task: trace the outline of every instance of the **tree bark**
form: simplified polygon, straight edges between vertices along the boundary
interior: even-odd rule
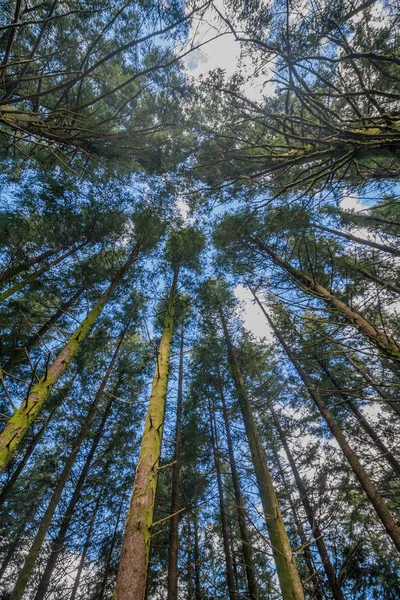
[[[313,278],[303,273],[279,256],[268,246],[258,239],[248,238],[262,250],[268,254],[274,263],[289,273],[295,283],[304,291],[308,294],[314,295],[326,302],[340,314],[346,320],[348,324],[354,327],[374,345],[385,356],[400,364],[400,346],[393,336],[381,331],[359,314],[348,306],[337,297],[329,292],[326,288],[315,282]]]
[[[49,271],[53,267],[60,263],[73,254],[78,250],[85,246],[89,242],[85,242],[73,248],[52,261],[37,271],[29,275],[21,281],[15,284],[0,294],[0,302],[8,298],[16,293],[22,289],[29,284],[33,282],[37,279],[43,274]]]
[[[5,280],[10,281],[11,278],[20,273],[26,270],[30,267],[56,254],[61,250],[65,248],[65,244],[60,244],[53,249],[50,249],[44,252],[39,255],[16,265],[8,267],[4,272],[0,274],[0,282],[3,282]]]
[[[175,442],[174,461],[172,479],[171,500],[171,514],[173,515],[170,520],[168,567],[168,581],[167,600],[178,600],[178,560],[179,538],[179,521],[180,497],[179,493],[180,483],[181,459],[181,442],[182,438],[181,431],[183,390],[183,367],[184,345],[184,327],[182,323],[181,330],[179,369],[177,399],[176,424]]]
[[[252,547],[250,534],[247,527],[246,516],[243,499],[240,488],[240,481],[236,466],[231,433],[228,412],[223,389],[220,379],[218,380],[222,406],[222,410],[226,433],[231,474],[235,497],[236,508],[238,516],[239,527],[242,545],[242,549],[246,574],[248,591],[250,600],[258,600],[258,590],[256,577],[256,573],[254,567]]]
[[[304,600],[304,593],[292,552],[288,536],[283,522],[271,476],[268,467],[265,454],[256,425],[239,366],[222,309],[220,307],[219,311],[228,351],[228,359],[231,366],[233,378],[243,418],[246,432],[250,448],[259,491],[263,507],[267,527],[282,593],[283,600]]]
[[[4,470],[30,425],[35,419],[39,411],[45,403],[53,387],[64,372],[76,354],[86,336],[90,331],[115,289],[121,282],[128,269],[136,261],[139,249],[135,248],[131,253],[123,268],[113,279],[112,283],[100,297],[80,326],[75,330],[62,350],[46,371],[45,375],[34,385],[20,406],[15,412],[0,435],[0,472]]]
[[[271,407],[271,410],[276,428],[294,477],[305,512],[319,553],[324,570],[328,580],[332,595],[335,600],[345,600],[344,596],[336,576],[335,570],[331,562],[328,551],[326,547],[323,535],[318,522],[315,516],[314,510],[309,499],[307,491],[299,472],[283,431],[276,415]]]
[[[225,508],[225,503],[223,491],[223,486],[220,465],[218,444],[216,438],[217,433],[215,423],[215,416],[213,413],[213,408],[210,401],[209,406],[210,429],[213,455],[218,491],[220,511],[220,515],[225,562],[226,574],[226,581],[230,600],[237,600],[237,597],[235,589],[235,581],[230,548],[230,542],[227,516]]]
[[[202,600],[202,594],[200,572],[200,560],[199,543],[198,520],[198,516],[195,508],[194,515],[194,565],[195,587],[195,600]]]
[[[174,318],[174,303],[177,285],[179,269],[175,268],[158,354],[144,431],[139,456],[130,506],[127,517],[116,585],[114,596],[119,600],[143,600],[145,595],[155,502],[164,419],[170,356]]]
[[[349,463],[353,471],[364,491],[374,507],[377,514],[388,535],[397,549],[400,553],[400,529],[386,505],[378,490],[361,464],[357,455],[348,443],[341,429],[328,409],[322,400],[316,388],[311,380],[301,367],[300,364],[267,312],[263,308],[263,311],[271,327],[292,363],[303,382],[320,413],[326,422],[331,432]]]
[[[72,447],[72,450],[59,477],[57,485],[54,491],[33,542],[27,555],[23,566],[19,573],[15,587],[11,595],[10,600],[21,600],[26,588],[29,579],[32,573],[38,556],[52,519],[68,479],[70,475],[82,443],[85,438],[91,424],[93,417],[103,395],[105,389],[118,356],[121,345],[128,328],[128,325],[124,330],[121,336],[108,367],[97,392]]]
[[[107,556],[103,577],[99,594],[97,600],[104,600],[104,596],[107,584],[107,581],[109,573],[112,557],[116,543],[117,535],[123,504],[123,499],[120,504],[119,509],[117,515],[116,522],[109,550]]]
[[[101,496],[102,492],[100,492],[95,505],[89,525],[79,564],[73,588],[71,593],[70,600],[75,600],[76,596],[79,586],[82,573],[88,550],[89,550],[91,539],[96,518],[100,504]]]
[[[50,318],[40,327],[38,331],[29,338],[22,348],[15,348],[12,352],[10,358],[3,368],[2,371],[4,376],[12,369],[23,361],[26,357],[29,350],[38,344],[51,328],[69,309],[76,301],[83,292],[85,288],[81,288],[66,302],[60,306]]]

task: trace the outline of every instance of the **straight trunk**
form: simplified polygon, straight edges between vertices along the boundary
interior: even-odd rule
[[[153,521],[162,439],[169,369],[169,362],[174,321],[174,305],[179,269],[175,268],[172,286],[164,320],[163,331],[158,352],[151,393],[140,451],[131,500],[127,518],[116,585],[115,596],[118,600],[143,600],[145,595]]]
[[[188,600],[193,600],[193,573],[191,553],[192,553],[192,545],[191,526],[190,517],[188,520],[188,525],[187,548],[188,570]]]
[[[123,501],[121,501],[118,512],[115,526],[109,550],[107,556],[103,577],[99,594],[97,600],[104,600],[104,596],[107,584],[108,576],[109,574],[112,557],[116,543],[118,529],[123,505]]]
[[[340,386],[335,377],[327,366],[321,360],[316,358],[318,363],[333,385],[340,397],[344,399],[346,404],[357,420],[362,428],[373,441],[376,446],[390,465],[396,474],[400,477],[400,463],[386,446],[374,429],[368,422],[357,406],[354,403],[347,394],[340,389]]]
[[[65,244],[59,244],[56,248],[47,250],[39,255],[16,265],[8,267],[4,272],[0,274],[0,283],[6,280],[9,281],[13,277],[18,274],[28,269],[32,266],[56,254],[61,250],[65,248]]]
[[[335,570],[331,562],[328,551],[326,547],[322,532],[315,516],[314,510],[309,499],[307,491],[303,481],[301,477],[285,436],[275,412],[271,409],[275,425],[293,474],[306,515],[321,559],[322,564],[328,580],[332,595],[335,600],[345,600],[344,596],[336,576]]]
[[[92,514],[88,529],[79,564],[73,588],[71,593],[70,600],[75,600],[79,585],[82,573],[88,550],[90,546],[91,538],[96,518],[100,504],[101,496],[101,492],[97,499],[95,507]]]
[[[33,282],[37,279],[43,274],[49,271],[53,267],[60,263],[73,254],[78,250],[85,246],[88,242],[85,242],[61,255],[61,256],[55,259],[37,271],[29,275],[21,281],[15,284],[0,294],[0,302],[8,298],[16,293],[22,289],[29,284]]]
[[[292,552],[288,536],[283,522],[271,476],[268,467],[264,450],[259,435],[234,349],[230,337],[223,311],[220,308],[220,316],[224,331],[225,338],[228,350],[228,357],[239,402],[250,448],[259,491],[276,567],[282,593],[283,600],[304,600],[304,593]]]
[[[0,472],[4,470],[30,425],[35,419],[39,411],[47,400],[52,389],[77,353],[85,337],[89,333],[108,300],[122,280],[127,271],[137,258],[138,250],[134,249],[131,254],[123,269],[117,274],[108,288],[100,297],[80,326],[74,332],[55,360],[48,368],[45,374],[31,389],[27,397],[13,415],[0,435]]]
[[[200,560],[199,543],[198,520],[198,516],[196,510],[194,512],[194,568],[195,574],[194,572],[195,578],[195,600],[202,600],[201,582],[200,575]]]
[[[379,330],[358,313],[352,309],[321,285],[315,282],[313,278],[301,272],[275,253],[271,248],[259,240],[251,239],[260,249],[264,251],[270,256],[274,263],[282,268],[288,273],[299,287],[308,294],[314,295],[328,303],[333,308],[351,325],[354,327],[364,336],[384,355],[400,364],[400,348],[398,343],[393,336]]]
[[[62,550],[71,520],[78,502],[96,451],[99,443],[102,437],[107,420],[110,417],[113,400],[110,399],[107,404],[101,420],[100,424],[92,441],[91,446],[73,493],[70,499],[59,530],[56,538],[52,543],[51,552],[40,580],[34,600],[44,600],[59,554]]]
[[[95,398],[90,407],[85,419],[73,444],[72,450],[65,464],[40,525],[22,568],[19,573],[15,587],[11,595],[10,600],[21,600],[41,549],[44,540],[65,486],[73,468],[77,455],[90,427],[93,417],[102,397],[118,355],[123,339],[128,327],[126,327],[119,341],[109,365],[96,394]]]
[[[286,343],[282,335],[264,309],[263,311],[271,327],[292,363],[303,382],[320,413],[326,422],[331,432],[349,463],[353,471],[364,491],[374,507],[379,518],[397,550],[400,551],[400,529],[386,505],[378,490],[361,464],[357,455],[348,443],[341,429],[328,409],[322,400],[316,388],[311,380],[303,370],[290,348]]]
[[[314,585],[313,593],[312,597],[316,600],[323,600],[321,589],[321,580],[318,571],[315,567],[314,560],[306,534],[291,494],[290,487],[286,479],[285,473],[280,460],[279,454],[273,449],[273,453],[283,484],[288,496],[288,500],[297,530],[302,546],[302,551],[309,573],[309,578],[306,580],[311,582],[315,579],[317,579]]]
[[[175,444],[174,461],[172,478],[171,501],[171,514],[173,515],[170,520],[169,548],[168,577],[168,587],[167,596],[168,600],[178,600],[178,560],[179,538],[179,519],[180,499],[179,495],[181,462],[181,432],[182,410],[183,382],[183,366],[184,344],[184,327],[182,323],[181,335],[179,367],[177,401],[176,423]]]
[[[346,358],[353,367],[364,379],[369,385],[374,388],[379,395],[396,414],[400,417],[400,402],[392,400],[392,398],[385,392],[381,386],[377,384],[365,368],[363,368],[355,361],[350,357],[346,354]]]
[[[38,344],[51,328],[69,309],[76,301],[83,292],[85,288],[81,288],[66,302],[60,306],[50,318],[42,325],[38,331],[29,338],[23,347],[14,349],[8,361],[2,370],[3,372],[3,376],[20,363],[27,357],[27,354],[30,349]]]
[[[226,513],[222,479],[220,466],[219,453],[216,437],[215,415],[213,413],[213,409],[210,401],[209,405],[210,423],[210,428],[213,454],[215,470],[217,481],[220,511],[221,526],[226,568],[226,578],[228,593],[230,600],[237,600],[237,596],[235,590],[235,582],[230,547],[230,543],[228,527],[228,521]]]
[[[391,254],[395,256],[400,256],[400,251],[396,248],[382,244],[369,240],[361,238],[357,236],[334,229],[313,223],[312,222],[312,227],[325,231],[344,238],[357,243],[363,245]]]
[[[220,395],[222,404],[223,417],[225,426],[230,464],[231,474],[235,497],[236,508],[238,516],[239,527],[242,545],[242,549],[246,574],[247,584],[250,600],[258,600],[258,590],[255,571],[254,567],[251,540],[250,534],[247,527],[246,516],[243,499],[240,488],[240,483],[235,460],[228,413],[221,381],[219,380]]]

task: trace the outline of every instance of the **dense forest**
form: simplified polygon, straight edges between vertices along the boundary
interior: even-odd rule
[[[399,600],[400,591],[400,4],[394,0],[0,0],[0,600]]]

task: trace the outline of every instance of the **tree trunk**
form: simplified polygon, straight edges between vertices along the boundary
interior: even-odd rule
[[[71,336],[68,341],[55,360],[46,371],[45,375],[33,386],[27,397],[13,415],[0,435],[0,472],[4,470],[27,430],[46,401],[53,387],[75,356],[84,339],[91,329],[115,289],[121,282],[128,269],[135,262],[139,251],[135,248],[122,269],[116,276],[108,288],[100,297],[97,303],[93,306],[88,315]]]
[[[225,503],[223,491],[223,486],[220,465],[218,443],[216,439],[217,431],[216,433],[215,416],[213,413],[213,408],[210,401],[209,404],[210,427],[212,447],[217,484],[218,490],[222,535],[225,559],[226,573],[226,578],[228,593],[230,600],[237,600],[237,596],[235,590],[235,582],[230,547],[230,543],[228,527],[228,522],[225,507]]]
[[[111,413],[113,399],[111,398],[107,403],[100,424],[92,441],[91,446],[73,493],[70,499],[59,530],[56,538],[52,543],[51,552],[40,580],[34,600],[44,600],[58,557],[64,545],[70,522],[78,502],[96,451],[103,434],[106,423]],[[115,388],[113,393],[116,394]]]
[[[258,590],[256,578],[256,573],[254,567],[251,540],[250,534],[247,527],[246,516],[243,499],[241,494],[239,476],[237,471],[233,448],[232,438],[230,428],[229,417],[222,385],[219,378],[219,385],[221,401],[227,441],[230,464],[231,475],[232,479],[235,497],[236,508],[238,516],[239,527],[242,545],[242,549],[246,574],[247,584],[250,600],[258,600]]]
[[[94,400],[91,405],[72,447],[72,450],[59,477],[57,485],[54,491],[30,549],[27,555],[23,566],[19,573],[15,587],[11,595],[10,600],[21,600],[28,582],[33,570],[47,532],[67,481],[70,475],[82,443],[85,438],[91,424],[93,417],[101,399],[119,353],[122,342],[128,328],[128,326],[124,329],[106,372],[102,380]]]
[[[276,428],[292,471],[307,518],[321,559],[322,564],[328,580],[332,595],[335,600],[345,600],[343,593],[337,579],[335,571],[330,559],[328,550],[327,550],[321,529],[315,516],[314,510],[309,499],[307,491],[299,472],[283,431],[276,415],[271,407],[271,410]]]
[[[228,351],[228,357],[237,394],[251,451],[252,459],[265,518],[275,562],[282,593],[283,600],[304,600],[304,593],[280,511],[276,495],[264,452],[240,370],[239,366],[222,309],[219,309]]]
[[[322,400],[316,388],[309,377],[303,370],[290,348],[286,343],[282,335],[264,309],[262,309],[271,327],[306,387],[309,393],[320,413],[326,422],[331,432],[349,463],[360,484],[374,507],[379,518],[398,551],[400,551],[400,528],[397,524],[386,505],[378,490],[361,464],[357,455],[348,443],[341,429],[328,409]]]
[[[353,367],[364,379],[370,385],[374,388],[379,395],[394,412],[400,417],[400,402],[392,400],[392,398],[385,392],[381,386],[377,384],[365,368],[366,367],[362,368],[359,364],[346,354],[346,358]]]
[[[169,362],[174,321],[174,305],[179,269],[176,267],[164,321],[163,331],[158,352],[156,365],[149,404],[136,472],[130,506],[127,517],[115,592],[115,597],[119,600],[143,600],[145,595],[151,537],[157,485],[164,419],[169,369]]]
[[[199,544],[198,521],[198,516],[195,508],[194,515],[194,568],[195,574],[194,572],[195,578],[195,600],[202,600],[202,595],[200,573],[200,559]]]
[[[65,248],[66,244],[60,244],[53,249],[50,249],[44,252],[39,255],[16,265],[8,267],[4,272],[0,274],[0,282],[3,282],[5,280],[10,281],[11,278],[20,273],[26,270],[30,267],[56,254],[61,250]]]
[[[307,293],[318,297],[326,302],[340,314],[350,325],[354,327],[363,335],[384,355],[400,364],[400,348],[398,343],[392,336],[381,331],[348,306],[325,288],[313,280],[313,278],[301,272],[275,253],[271,248],[258,239],[249,238],[262,250],[270,256],[274,263],[282,268],[289,273],[294,281],[301,289]]]
[[[37,345],[47,333],[50,329],[68,310],[75,302],[83,292],[85,288],[81,288],[66,302],[60,306],[50,318],[42,325],[38,331],[29,338],[22,348],[15,348],[12,352],[10,358],[2,370],[3,372],[3,376],[9,372],[13,368],[23,361],[27,356],[28,351],[33,347]]]
[[[183,382],[183,367],[184,345],[184,327],[182,323],[181,330],[181,336],[179,366],[176,421],[175,446],[173,471],[172,478],[171,501],[171,514],[173,515],[170,520],[168,576],[168,581],[167,600],[178,600],[178,575],[179,521],[180,497],[179,493],[180,483],[181,459],[181,432],[182,410]]]
[[[386,459],[396,474],[400,477],[400,463],[386,446],[374,429],[368,422],[357,406],[354,403],[347,394],[340,389],[340,386],[335,377],[327,366],[320,359],[316,358],[315,359],[318,363],[326,375],[333,385],[340,397],[344,399],[346,404],[357,420],[362,428],[373,441],[378,449],[382,453],[382,457]]]
[[[380,285],[381,287],[396,293],[400,295],[400,286],[397,285],[389,281],[382,279],[360,267],[355,264],[350,264],[346,262],[345,264],[349,266],[349,268],[360,274],[366,278]]]
[[[334,229],[313,223],[310,225],[313,227],[344,238],[357,243],[363,245],[391,254],[395,256],[400,256],[400,251],[396,248],[390,246],[369,240],[361,238],[357,236]]]
[[[37,279],[43,274],[49,271],[53,267],[60,263],[86,245],[89,242],[85,242],[63,254],[59,257],[49,263],[37,271],[29,275],[21,281],[15,284],[0,294],[0,302],[8,298],[16,293],[22,289],[29,284],[33,282]]]
[[[92,534],[97,514],[100,504],[101,497],[102,491],[98,497],[92,515],[89,525],[79,564],[73,588],[71,593],[70,600],[75,600],[84,566],[85,561],[90,544]]]
[[[120,504],[118,512],[115,526],[109,550],[107,556],[103,577],[99,594],[97,600],[104,600],[104,596],[107,584],[107,581],[109,573],[112,557],[116,543],[117,535],[123,504],[123,499]]]
[[[273,448],[272,450],[283,484],[288,496],[288,500],[297,530],[302,546],[302,552],[309,572],[309,576],[307,580],[311,582],[316,579],[312,595],[315,600],[323,600],[323,596],[321,590],[321,579],[318,571],[315,567],[313,555],[310,549],[310,542],[306,535],[303,525],[292,497],[290,489],[278,452]]]

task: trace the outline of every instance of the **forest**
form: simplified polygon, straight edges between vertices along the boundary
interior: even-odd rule
[[[400,0],[0,0],[0,600],[400,600]]]

